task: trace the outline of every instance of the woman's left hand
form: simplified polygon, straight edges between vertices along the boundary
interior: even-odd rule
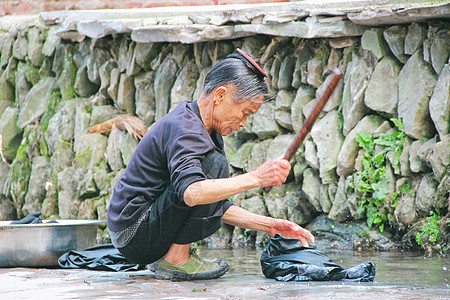
[[[303,246],[307,247],[309,246],[308,241],[312,244],[314,243],[314,236],[307,230],[301,227],[297,224],[290,221],[285,220],[281,219],[274,219],[269,233],[273,236],[278,233],[284,237],[289,238],[298,238],[301,242]]]

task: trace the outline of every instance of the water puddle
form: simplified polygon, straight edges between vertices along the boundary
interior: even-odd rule
[[[377,272],[374,283],[393,284],[400,284],[417,285],[431,287],[441,287],[450,288],[450,258],[439,256],[425,257],[419,253],[398,251],[392,252],[369,252],[341,251],[332,250],[325,251],[329,257],[344,268],[349,268],[367,261],[371,261],[375,263],[377,267]],[[261,250],[229,249],[209,249],[205,247],[200,247],[199,252],[202,257],[212,259],[214,258],[226,260],[230,266],[229,274],[245,274],[262,275],[260,263]]]

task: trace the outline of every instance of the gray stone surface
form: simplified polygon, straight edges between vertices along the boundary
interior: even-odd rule
[[[324,112],[329,112],[339,107],[342,98],[343,92],[344,83],[341,79],[336,86],[335,90],[332,93],[323,109]],[[334,76],[335,75],[331,74],[330,73],[324,81],[324,82],[316,91],[316,99],[320,99],[322,96],[324,92],[324,90],[328,85],[331,80]]]
[[[404,46],[405,44],[405,38],[407,34],[407,28],[399,25],[395,25],[390,27],[383,32],[384,37],[391,51],[400,62],[404,64],[408,58],[405,54]]]
[[[90,121],[90,126],[94,126],[93,125],[102,123],[106,121],[114,118],[121,114],[119,110],[112,106],[108,105],[102,105],[98,106],[94,106],[92,110]]]
[[[338,112],[335,110],[328,113],[314,125],[311,131],[311,135],[317,147],[317,153],[320,165],[319,169],[322,182],[326,184],[334,182],[336,178],[336,173],[337,161],[340,150],[344,140],[343,136],[339,129],[339,119]]]
[[[415,22],[408,26],[408,32],[405,37],[405,44],[404,48],[405,54],[410,55],[414,54],[416,50],[420,49],[426,37],[427,30],[425,26],[421,24]]]
[[[269,160],[278,158],[284,155],[290,145],[293,141],[296,135],[292,134],[282,134],[273,139],[268,148],[267,151],[266,159]]]
[[[373,29],[366,30],[363,35],[361,39],[361,46],[365,49],[371,51],[375,55],[378,60],[390,52],[387,44],[383,36],[383,28],[371,28]]]
[[[49,150],[49,154],[52,154],[58,145],[63,141],[70,142],[74,137],[75,121],[76,111],[77,107],[76,100],[60,102],[53,117],[50,119],[47,130],[45,133],[45,138],[47,142]]]
[[[430,100],[429,105],[430,116],[434,123],[435,127],[439,134],[441,138],[450,132],[450,69],[450,65],[446,64],[442,69],[437,82],[434,88],[433,94]]]
[[[383,119],[376,115],[371,115],[364,117],[346,137],[342,146],[340,152],[338,156],[337,169],[337,174],[340,176],[346,176],[350,175],[353,171],[354,166],[356,157],[358,153],[359,147],[358,143],[355,138],[356,137],[356,133],[367,132],[372,134],[375,133],[382,123]]]
[[[433,39],[431,43],[430,52],[431,58],[431,62],[434,69],[437,74],[440,74],[443,66],[448,63],[448,59],[450,55],[450,35],[448,30],[443,29],[436,34]]]
[[[255,144],[252,149],[251,155],[251,159],[248,162],[247,171],[253,171],[267,160],[267,155],[269,146],[272,141],[271,139],[268,139]]]
[[[155,115],[155,111],[156,103],[154,85],[153,85],[155,73],[153,72],[146,72],[138,75],[134,77],[134,84],[136,87],[135,101],[136,107],[136,115],[142,119],[147,127],[154,122]]]
[[[323,211],[319,200],[320,196],[320,192],[321,182],[319,175],[316,169],[309,168],[311,169],[306,169],[303,174],[303,178],[302,189],[305,193],[307,196],[308,200],[314,207],[318,212],[322,212]]]
[[[394,58],[385,55],[375,67],[374,71],[365,92],[364,102],[366,106],[373,110],[386,113],[390,115],[395,115],[397,111],[398,99],[398,77],[401,67]]]
[[[19,32],[13,44],[12,51],[12,56],[20,60],[24,60],[27,55],[28,43],[27,37],[26,37],[24,32]]]
[[[303,114],[303,107],[307,104],[314,99],[314,92],[312,88],[305,86],[300,86],[296,94],[293,102],[291,106],[291,120],[293,129],[296,133],[300,130],[304,122],[305,118]]]
[[[437,78],[433,70],[422,60],[422,52],[419,50],[409,59],[399,74],[399,92],[398,115],[403,121],[406,133],[410,136],[416,139],[432,136],[435,131],[434,126],[430,126],[430,122],[429,103],[431,97],[436,83]]]
[[[32,28],[28,31],[27,35],[28,41],[28,57],[33,65],[37,66],[41,66],[42,63],[44,58],[42,51],[44,39],[42,34],[38,28]]]
[[[308,198],[304,192],[299,187],[295,182],[291,182],[285,186],[287,186],[285,196],[286,215],[288,220],[290,220],[302,226],[311,222],[317,213],[315,209],[312,204],[308,200]]]
[[[73,54],[68,51],[66,51],[63,65],[63,69],[59,78],[58,79],[58,83],[61,93],[62,99],[72,99],[76,98],[76,95],[74,87],[75,81],[76,81],[77,69],[76,65],[73,60]]]
[[[75,167],[80,169],[87,170],[91,169],[99,165],[104,160],[107,147],[108,138],[104,135],[97,133],[86,135],[83,139],[82,139],[75,155],[74,163]]]
[[[136,110],[135,105],[135,94],[136,90],[133,77],[131,77],[125,74],[121,74],[118,88],[117,101],[116,100],[117,107],[128,114],[134,115]]]
[[[78,193],[77,188],[79,179],[81,175],[77,169],[68,168],[58,173],[57,177],[58,179],[58,212],[59,216],[63,219],[76,219],[78,216],[78,212],[81,202],[78,198]]]
[[[295,61],[293,56],[286,56],[283,60],[280,69],[278,83],[278,89],[282,90],[287,89],[292,89],[292,85],[293,75],[295,65]]]
[[[78,95],[82,97],[88,97],[96,93],[99,87],[94,83],[90,81],[88,75],[87,71],[88,69],[86,64],[83,64],[77,71],[74,87],[75,90]]]
[[[7,161],[12,162],[16,156],[17,151],[21,143],[22,137],[22,131],[17,125],[17,118],[19,110],[16,108],[11,107],[7,107],[1,115],[0,122],[0,131],[2,151],[2,155]]]
[[[248,167],[249,159],[250,159],[253,147],[256,144],[253,142],[248,142],[239,147],[239,148],[233,158],[230,162],[230,165],[236,168],[246,171]]]
[[[155,91],[155,98],[159,100],[156,103],[155,119],[156,121],[160,119],[167,113],[170,106],[170,91],[174,82],[176,78],[177,66],[175,62],[171,57],[167,57],[159,67],[157,71],[156,71],[154,87]]]
[[[429,155],[428,160],[433,170],[435,176],[439,181],[445,174],[447,172],[450,165],[450,134],[447,135],[442,137],[441,141],[436,143],[431,154]]]
[[[424,142],[419,140],[415,140],[417,141],[413,141],[410,147],[409,152],[409,159],[410,169],[415,173],[423,172],[428,170],[425,161],[419,158],[418,152]]]
[[[252,127],[252,131],[258,136],[258,138],[262,140],[274,137],[280,133],[280,126],[276,123],[274,113],[274,106],[275,106],[273,102],[264,102],[258,112],[254,115]]]
[[[349,207],[347,199],[346,191],[346,187],[347,183],[343,176],[341,176],[338,183],[338,187],[336,193],[334,201],[333,199],[333,204],[328,215],[331,220],[342,222],[347,220],[351,217],[351,213]]]
[[[414,205],[415,203],[415,192],[410,193],[406,192],[407,193],[400,193],[401,189],[404,184],[409,183],[411,184],[411,189],[412,191],[416,190],[420,181],[416,177],[408,182],[407,179],[402,180],[398,180],[396,184],[396,192],[402,195],[398,201],[398,205],[395,209],[394,213],[395,219],[398,224],[399,228],[405,228],[410,225],[415,221],[417,217],[417,213]]]
[[[289,130],[293,130],[291,115],[291,108],[295,95],[291,92],[284,90],[278,91],[277,97],[275,103],[275,119],[279,125]]]
[[[188,61],[181,70],[174,83],[170,93],[171,103],[171,109],[175,108],[177,105],[183,101],[190,101],[194,100],[193,97],[193,93],[194,93],[199,75],[198,69],[193,61]]]
[[[86,105],[82,103],[78,103],[76,107],[75,117],[74,132],[74,140],[73,149],[78,150],[79,145],[82,139],[85,134],[89,133],[90,125],[91,114],[87,111]]]
[[[368,64],[369,63],[354,51],[352,61],[348,64],[345,72],[344,83],[345,81],[342,102],[342,111],[344,120],[343,127],[343,134],[346,136],[363,117],[366,114],[368,110],[364,103],[364,94],[368,86],[370,76],[371,76],[373,68]]]
[[[307,140],[305,143],[305,149],[304,156],[306,161],[308,165],[315,169],[319,169],[320,168],[318,155],[317,154],[317,148],[315,144],[311,140]]]
[[[324,67],[324,64],[320,58],[316,57],[315,57],[309,61],[307,67],[308,71],[307,74],[307,83],[312,86],[318,88],[323,82],[322,76]]]
[[[440,182],[437,182],[433,173],[429,173],[422,178],[419,185],[416,193],[415,206],[420,216],[425,217],[429,216],[430,212],[433,208],[434,199],[436,194],[436,190]]]
[[[50,176],[51,172],[51,166],[48,157],[42,156],[38,156],[33,158],[32,163],[32,168],[28,186],[28,190],[23,208],[24,214],[27,215],[36,211],[40,211],[42,204],[46,194],[46,183]]]
[[[48,102],[50,99],[51,95],[55,88],[56,84],[56,80],[51,77],[46,77],[39,81],[39,83],[33,87],[27,95],[23,106],[20,111],[17,124],[18,127],[22,128],[34,121],[38,118],[45,112]]]

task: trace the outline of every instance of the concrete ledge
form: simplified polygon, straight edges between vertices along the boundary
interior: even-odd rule
[[[406,4],[402,1],[369,1],[325,0],[319,1],[308,0],[296,2],[209,6],[166,7],[142,9],[112,10],[58,11],[40,13],[39,18],[41,26],[52,26],[58,29],[54,31],[60,38],[81,41],[86,37],[97,39],[112,34],[131,33],[133,40],[141,42],[170,42],[193,43],[213,40],[230,39],[260,34],[306,38],[330,38],[354,36],[361,36],[368,26],[378,26],[425,21],[431,19],[450,18],[450,3],[446,1],[411,0]],[[5,30],[15,26],[35,26],[38,21],[35,16],[20,17],[0,17],[0,28]]]

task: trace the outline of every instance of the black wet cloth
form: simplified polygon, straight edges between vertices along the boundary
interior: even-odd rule
[[[107,244],[103,245],[97,246],[78,251],[72,250],[62,255],[58,260],[59,266],[63,268],[78,269],[85,269],[103,271],[136,271],[145,269],[147,265],[141,265],[132,263],[125,258],[112,244]]]
[[[13,221],[9,224],[35,224],[42,223],[41,213],[39,212],[34,212],[23,218],[21,220]]]
[[[43,219],[41,217],[41,212],[34,212],[23,218],[21,220],[13,221],[9,224],[15,225],[13,224],[41,224],[43,223]],[[58,223],[58,222],[54,220],[49,220],[51,221],[46,221],[45,224],[50,223]]]
[[[323,252],[311,247],[303,247],[298,239],[285,238],[277,233],[269,242],[262,254],[261,259],[261,264],[263,273],[266,277],[282,281],[351,281],[368,282],[374,280],[376,272],[376,265],[372,262],[366,262],[351,268],[345,269],[335,263]]]

